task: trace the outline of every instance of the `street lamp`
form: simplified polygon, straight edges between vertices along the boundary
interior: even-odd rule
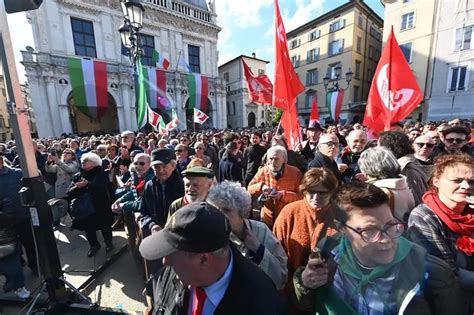
[[[121,7],[124,18],[124,22],[118,30],[121,36],[121,40],[123,45],[127,50],[130,60],[130,62],[134,69],[134,75],[137,75],[135,66],[138,59],[142,54],[142,51],[140,47],[140,35],[139,31],[143,26],[143,19],[144,7],[141,3],[141,0],[121,0]]]
[[[330,68],[328,68],[328,71],[326,75],[323,79],[323,83],[324,85],[326,93],[328,90],[332,92],[333,91],[346,90],[349,88],[351,80],[352,80],[353,73],[349,67],[349,69],[345,74],[345,79],[347,83],[347,87],[344,89],[340,88],[339,83],[341,79],[341,71],[342,69],[340,65],[337,65],[334,69],[334,76],[332,79],[330,76]]]

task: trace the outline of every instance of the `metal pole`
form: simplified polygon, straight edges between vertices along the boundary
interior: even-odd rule
[[[12,43],[11,41],[5,8],[4,1],[0,1],[0,57],[2,62],[7,92],[7,102],[19,157],[24,179],[24,184],[28,187],[22,195],[23,200],[27,199],[28,204],[32,218],[32,224],[38,252],[38,260],[40,264],[40,269],[46,281],[49,297],[53,302],[59,300],[67,294],[64,285],[60,280],[62,273],[59,257],[52,227],[52,214],[47,202],[48,198],[46,194],[43,181],[38,170],[32,140],[28,123],[27,110],[23,99],[16,69]]]

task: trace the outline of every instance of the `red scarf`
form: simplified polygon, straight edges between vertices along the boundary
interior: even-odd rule
[[[145,183],[145,178],[140,178],[138,181],[138,182],[136,186],[136,190],[137,190],[139,195],[141,196],[143,195],[143,191],[146,181]]]
[[[468,255],[474,254],[474,232],[474,210],[466,206],[466,207],[462,214],[456,214],[443,203],[439,198],[437,192],[433,191],[427,191],[423,197],[423,202],[454,232],[460,235],[456,241],[457,249]]]

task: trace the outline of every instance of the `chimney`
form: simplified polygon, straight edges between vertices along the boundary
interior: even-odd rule
[[[253,51],[252,56],[255,60],[256,58],[256,53],[254,52]]]

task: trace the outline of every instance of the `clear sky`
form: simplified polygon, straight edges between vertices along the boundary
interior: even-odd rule
[[[218,46],[219,54],[219,64],[222,64],[242,54],[249,55],[254,51],[257,57],[271,62],[267,67],[268,76],[273,82],[274,38],[274,0],[215,0],[218,17],[218,23],[222,30],[219,34]],[[350,0],[279,0],[280,7],[286,31],[288,32],[305,23],[349,1]],[[23,66],[18,62],[21,58],[20,50],[24,50],[26,46],[34,46],[31,28],[27,21],[24,13],[8,14],[8,19],[15,52],[20,81],[25,82]],[[365,2],[378,14],[383,18],[383,7],[379,0],[366,0]]]

